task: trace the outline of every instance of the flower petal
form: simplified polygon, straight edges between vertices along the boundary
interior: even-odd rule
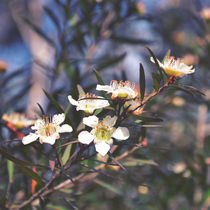
[[[93,115],[94,116],[84,117],[83,119],[83,123],[88,126],[94,128],[98,123],[98,117],[97,117]]]
[[[65,115],[63,112],[62,114],[58,114],[53,116],[52,122],[57,125],[60,125],[65,119]]]
[[[55,135],[51,136],[45,137],[42,137],[42,141],[43,143],[47,143],[52,145],[55,144],[56,139],[57,139]]]
[[[93,141],[94,137],[92,134],[87,131],[82,131],[78,136],[78,141],[84,144],[89,144]]]
[[[117,118],[116,116],[110,117],[112,116],[107,115],[109,116],[106,116],[103,120],[103,124],[109,126],[109,127],[113,127],[115,125]]]
[[[22,142],[24,145],[28,144],[32,142],[36,141],[39,136],[40,135],[38,135],[34,133],[30,133],[30,134],[24,137],[23,136]]]
[[[38,121],[37,119],[34,125],[34,126],[31,127],[32,130],[38,130],[44,126],[45,124],[44,120],[42,120],[38,119]]]
[[[96,88],[96,90],[101,91],[112,92],[113,90],[113,88],[111,86],[107,85],[97,85]]]
[[[69,101],[72,105],[77,106],[78,106],[78,102],[77,101],[73,99],[71,95],[69,95],[68,98]]]
[[[129,130],[125,127],[118,127],[114,132],[112,135],[112,137],[113,137],[119,140],[125,140],[129,138],[130,134],[129,135]]]
[[[58,131],[59,133],[72,132],[72,130],[73,130],[71,126],[67,124],[62,125],[61,127],[59,127]]]
[[[110,149],[110,145],[109,145],[103,141],[102,141],[99,143],[95,144],[96,151],[101,155],[104,156],[107,154]]]

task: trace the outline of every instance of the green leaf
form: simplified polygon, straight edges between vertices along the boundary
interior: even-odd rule
[[[145,122],[162,122],[163,120],[161,118],[153,117],[144,116],[140,115],[142,116],[134,116],[139,119],[138,120]]]
[[[41,177],[30,169],[24,166],[20,166],[19,164],[18,168],[27,176],[35,180],[35,182],[36,180],[38,184],[42,187],[46,184],[44,182],[41,178]]]
[[[72,144],[69,144],[65,149],[64,153],[61,160],[63,166],[64,165],[67,163],[67,162],[69,158],[71,150]]]
[[[94,179],[94,182],[103,187],[121,196],[123,195],[123,192],[112,185],[104,182],[98,179]]]
[[[57,102],[54,98],[54,97],[50,95],[47,91],[43,89],[44,92],[47,97],[50,101],[51,103],[59,113],[64,113],[64,111]]]
[[[9,183],[12,183],[13,182],[14,168],[14,163],[12,161],[8,160],[7,161],[8,175],[9,179]]]
[[[105,84],[103,80],[97,70],[94,69],[93,71],[98,81],[98,84],[102,85],[106,85]]]
[[[141,100],[145,99],[144,98],[145,92],[145,75],[143,66],[140,62],[140,66],[139,81],[140,88]]]
[[[157,75],[153,72],[152,71],[152,76],[154,85],[154,89],[157,91],[158,91],[160,87],[160,83]]]
[[[148,165],[152,165],[157,166],[158,164],[153,160],[139,159],[130,159],[132,160],[125,161],[123,164],[126,166],[137,166]]]
[[[95,117],[96,116],[104,110],[101,108],[99,109],[97,109],[94,113]]]

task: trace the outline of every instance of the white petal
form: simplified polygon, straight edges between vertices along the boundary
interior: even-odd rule
[[[59,133],[72,132],[72,130],[73,130],[71,126],[67,124],[65,124],[61,126],[58,130]]]
[[[113,137],[119,140],[125,140],[129,138],[130,134],[129,135],[129,130],[125,127],[118,127],[112,135],[112,137]]]
[[[83,119],[83,123],[88,126],[94,128],[98,123],[98,117],[97,117],[93,115],[94,116],[84,117]]]
[[[38,135],[34,133],[30,133],[30,134],[24,137],[23,136],[22,142],[24,145],[28,144],[32,142],[36,141],[39,136],[40,135]]]
[[[117,118],[116,116],[110,117],[112,116],[107,115],[109,116],[106,116],[103,120],[104,125],[106,125],[112,127],[115,125]]]
[[[63,112],[62,114],[58,114],[53,116],[52,122],[57,125],[60,125],[65,119],[65,115]]]
[[[68,98],[69,101],[72,105],[77,106],[78,106],[78,102],[77,101],[73,99],[71,95],[69,95]]]
[[[113,88],[111,86],[107,85],[97,85],[96,88],[96,90],[101,91],[112,92],[113,90]]]
[[[107,154],[110,149],[110,145],[109,145],[106,143],[102,141],[99,143],[95,144],[96,151],[101,155],[104,156]]]
[[[37,119],[34,125],[34,126],[31,127],[32,130],[38,130],[44,126],[45,124],[44,120],[42,120],[38,119],[38,121]]]
[[[165,66],[157,59],[157,61],[160,67],[161,67]],[[153,57],[150,57],[150,61],[154,63],[155,63],[155,61]]]
[[[82,131],[78,136],[78,141],[84,144],[89,144],[93,141],[94,137],[92,134],[87,131]]]
[[[55,144],[56,139],[57,139],[55,135],[46,137],[43,138],[42,136],[42,139],[43,143],[47,143],[52,145]]]

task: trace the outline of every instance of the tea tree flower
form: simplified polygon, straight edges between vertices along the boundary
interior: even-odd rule
[[[110,83],[110,85],[97,85],[96,90],[103,91],[105,91],[109,93],[112,93],[112,99],[119,98],[135,98],[138,94],[135,89],[135,83],[131,83],[130,81],[124,81],[126,82],[121,81],[119,82],[115,80],[112,80]]]
[[[69,125],[68,124],[60,125],[65,119],[65,115],[63,114],[57,114],[52,117],[52,119],[45,117],[45,119],[38,119],[35,123],[35,125],[31,127],[33,131],[34,129],[35,131],[35,133],[31,133],[23,138],[22,141],[23,145],[28,144],[35,141],[39,138],[40,143],[47,143],[52,145],[55,143],[56,139],[59,139],[60,137],[59,133],[72,132],[72,127]]]
[[[68,98],[71,104],[77,107],[76,109],[77,111],[82,110],[87,113],[90,114],[91,114],[95,111],[94,110],[106,107],[110,105],[108,101],[102,97],[94,94],[87,93],[85,94],[83,90],[80,86],[78,86],[79,94],[79,98],[76,102],[75,98],[74,100],[70,94],[68,97]]]
[[[186,65],[181,59],[174,60],[176,59],[172,56],[165,56],[162,63],[158,60],[159,66],[164,70],[167,75],[171,77],[171,76],[180,77],[187,75],[185,74],[190,74],[194,73],[195,70],[191,64],[190,66]],[[152,56],[151,59],[150,57],[151,62],[155,63],[155,62]]]
[[[13,127],[19,129],[24,129],[22,128],[27,127],[32,125],[36,122],[33,120],[29,120],[25,115],[25,114],[20,113],[16,112],[12,112],[12,113],[8,115],[9,114],[3,114],[2,119],[6,121]]]
[[[93,141],[95,145],[96,151],[103,156],[107,154],[111,147],[109,146],[113,144],[113,138],[114,138],[118,140],[124,140],[128,139],[130,135],[128,129],[124,127],[120,127],[116,128],[114,126],[116,122],[117,118],[116,116],[112,117],[111,116],[107,116],[102,120],[101,121],[95,116],[91,116],[83,118],[83,123],[93,129],[89,132],[87,131],[83,131],[79,134],[78,138],[79,142],[83,143],[84,144],[89,144]]]
[[[126,101],[124,105],[127,109],[128,106],[128,111],[132,111],[132,114],[137,115],[138,115],[142,114],[143,110],[143,106],[141,106],[142,104],[139,98],[135,98],[137,99],[131,100]]]

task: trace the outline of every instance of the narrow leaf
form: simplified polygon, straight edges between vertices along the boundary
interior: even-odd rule
[[[93,71],[98,81],[98,84],[102,85],[106,85],[105,84],[103,80],[97,70],[94,69]]]
[[[139,81],[140,88],[141,100],[145,99],[144,98],[145,92],[145,75],[143,66],[140,62],[140,66]]]
[[[21,160],[11,155],[4,150],[5,149],[0,148],[0,153],[5,157],[15,163],[19,165],[26,166],[31,166],[42,167],[48,169],[48,167],[46,166],[44,166],[36,164],[30,163],[31,162]]]
[[[73,144],[69,144],[65,149],[64,153],[61,160],[63,166],[64,165],[67,163],[67,162],[69,158],[72,145]]]
[[[37,105],[38,105],[42,115],[43,117],[45,114],[45,113],[42,107],[38,102]]]
[[[8,175],[9,179],[9,183],[12,183],[13,182],[14,168],[14,163],[12,161],[8,160],[7,161]]]
[[[160,83],[157,76],[154,72],[152,72],[152,76],[154,85],[154,88],[157,92],[159,90],[160,84]]]
[[[24,166],[20,166],[19,164],[18,168],[27,176],[28,176],[36,181],[37,181],[37,182],[40,186],[44,186],[45,183],[44,182],[38,174],[34,172],[30,169]]]
[[[94,182],[103,187],[117,194],[122,196],[123,194],[123,192],[112,185],[104,182],[98,179],[94,179]]]
[[[47,97],[50,101],[51,103],[54,107],[59,113],[64,113],[64,111],[57,102],[54,98],[54,97],[50,95],[47,91],[43,89],[44,92]]]

